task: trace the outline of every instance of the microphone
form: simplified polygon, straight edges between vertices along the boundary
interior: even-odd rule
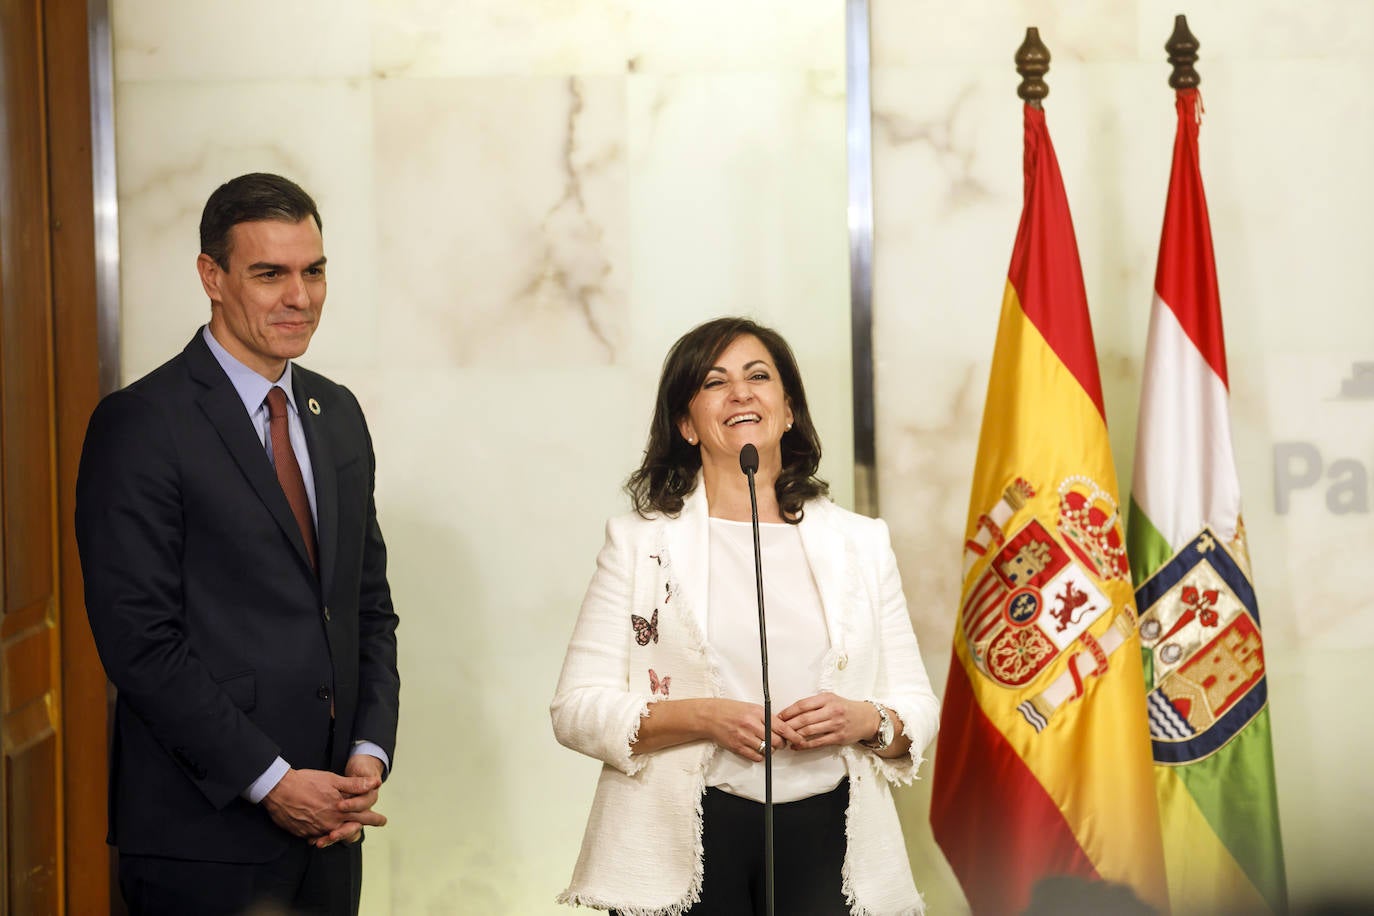
[[[768,674],[767,643],[761,559],[760,534],[755,482],[755,475],[759,466],[759,450],[752,444],[746,444],[741,449],[739,458],[741,470],[747,477],[750,496],[758,613],[764,724],[765,803],[764,812],[765,912],[770,916],[774,913],[774,872],[771,719],[771,703]]]
[[[743,446],[740,453],[739,459],[742,472],[749,476],[750,480],[751,494],[753,493],[753,475],[757,472],[759,465],[759,455],[756,447],[751,443]],[[754,513],[756,521],[757,516],[756,505]]]

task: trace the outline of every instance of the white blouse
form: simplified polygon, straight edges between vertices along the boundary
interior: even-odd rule
[[[816,694],[823,662],[830,645],[821,599],[803,547],[798,526],[781,523],[761,523],[760,538],[768,642],[770,695],[774,715],[801,699]],[[763,697],[752,528],[750,523],[710,518],[708,642],[720,661],[722,697],[762,704]],[[778,803],[794,801],[833,790],[847,772],[837,747],[803,750],[775,749],[773,755],[773,800]],[[764,766],[721,749],[706,772],[706,785],[762,803],[765,796]]]

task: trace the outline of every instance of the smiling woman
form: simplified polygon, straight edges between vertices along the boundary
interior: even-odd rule
[[[884,523],[842,510],[825,498],[826,484],[815,476],[821,453],[796,361],[781,335],[748,319],[723,317],[694,328],[676,343],[665,360],[644,460],[626,484],[636,511],[612,520],[567,653],[551,712],[558,741],[604,763],[577,867],[561,901],[636,914],[753,913],[763,908],[764,753],[773,747],[778,913],[914,913],[921,908],[893,807],[889,784],[911,781],[934,732],[938,705],[922,665]],[[754,603],[750,495],[738,455],[749,444],[758,449],[757,490],[771,664],[768,689],[789,705],[765,723]]]
[[[720,354],[688,406],[688,413],[678,419],[679,433],[691,444],[700,444],[704,478],[709,484],[730,479],[743,447],[751,443],[759,449],[761,469],[767,479],[776,479],[781,468],[781,439],[793,426],[791,399],[782,384],[768,348],[753,333],[741,333]],[[767,522],[782,522],[771,488],[764,493],[761,519]],[[711,499],[712,493],[708,488],[708,502],[718,506],[721,499]]]
[[[821,458],[821,444],[810,411],[797,362],[789,345],[777,332],[746,318],[728,317],[704,323],[679,339],[665,359],[644,459],[626,484],[635,509],[642,515],[681,512],[684,499],[696,486],[698,473],[709,460],[716,466],[708,477],[713,481],[719,468],[722,479],[737,477],[739,448],[751,441],[760,449],[761,461],[773,459],[772,474],[777,479],[769,500],[790,520],[799,522],[805,501],[828,494],[828,484],[816,476]],[[761,431],[760,423],[746,423],[736,436],[726,437],[717,422],[704,417],[708,404],[741,405],[755,411],[765,408],[761,400],[775,401],[780,394],[786,409],[782,413],[774,402],[770,419],[783,421]],[[753,392],[753,399],[739,399],[745,388]],[[700,430],[694,424],[697,410],[702,411]],[[732,372],[742,384],[738,390],[731,381]],[[725,420],[742,411],[734,410]]]

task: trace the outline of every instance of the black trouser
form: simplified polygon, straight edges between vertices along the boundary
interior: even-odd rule
[[[849,795],[847,778],[832,791],[798,801],[774,804],[774,913],[789,916],[848,916],[850,911],[842,890],[842,870],[846,848],[845,822]],[[765,913],[765,876],[763,822],[764,805],[708,787],[703,802],[704,875],[701,899],[688,911],[694,916],[750,916]]]
[[[286,852],[274,862],[255,864],[204,862],[150,856],[120,855],[118,883],[132,916],[229,916],[246,912],[308,914],[323,916],[357,916],[362,878],[361,844],[339,843],[319,851],[301,839],[293,839]]]

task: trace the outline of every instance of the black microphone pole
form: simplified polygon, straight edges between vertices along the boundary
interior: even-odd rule
[[[765,909],[767,916],[774,915],[774,872],[771,719],[771,700],[769,688],[766,629],[761,561],[760,533],[755,484],[755,477],[759,464],[758,449],[752,444],[746,444],[740,451],[740,465],[748,480],[751,508],[751,517],[754,551],[761,660],[764,730],[765,795],[764,818]]]

